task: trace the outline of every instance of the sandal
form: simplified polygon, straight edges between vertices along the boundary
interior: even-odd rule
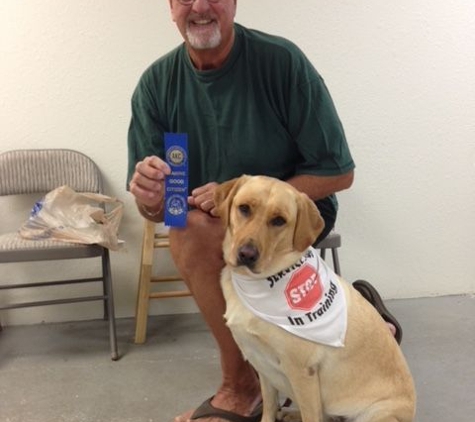
[[[398,344],[400,344],[402,340],[402,329],[400,325],[396,319],[388,310],[385,306],[383,301],[381,297],[375,288],[368,282],[364,280],[358,280],[353,283],[353,287],[375,308],[384,320],[388,323],[392,324],[396,328],[395,338]]]
[[[216,417],[232,422],[260,422],[262,415],[262,402],[258,404],[251,414],[252,415],[246,416],[240,415],[233,412],[222,409],[218,409],[211,404],[213,397],[211,397],[203,402],[193,413],[190,419],[192,420],[196,420],[201,418]]]

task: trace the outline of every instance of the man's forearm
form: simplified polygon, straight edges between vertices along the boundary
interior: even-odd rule
[[[351,171],[346,174],[335,176],[297,175],[286,181],[298,190],[307,194],[313,201],[324,198],[334,193],[347,189],[352,185],[354,177],[354,172]]]

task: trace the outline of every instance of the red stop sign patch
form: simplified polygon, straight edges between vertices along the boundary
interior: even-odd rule
[[[320,300],[322,296],[323,290],[322,284],[319,276],[314,267],[308,264],[305,264],[292,275],[285,289],[285,295],[290,308],[308,311],[314,308],[314,307]]]

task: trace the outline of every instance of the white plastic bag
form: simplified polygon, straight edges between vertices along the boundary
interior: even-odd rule
[[[112,250],[118,250],[123,242],[118,240],[118,231],[123,212],[123,203],[117,199],[100,194],[92,193],[79,193],[67,186],[62,186],[51,191],[34,205],[30,217],[21,227],[19,231],[21,237],[28,239],[47,239],[86,244],[99,244]]]

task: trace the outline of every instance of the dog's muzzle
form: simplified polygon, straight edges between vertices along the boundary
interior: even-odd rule
[[[249,269],[253,269],[257,262],[260,256],[259,251],[255,245],[247,244],[242,246],[238,249],[237,256],[237,261],[238,265],[242,265],[248,267]]]

